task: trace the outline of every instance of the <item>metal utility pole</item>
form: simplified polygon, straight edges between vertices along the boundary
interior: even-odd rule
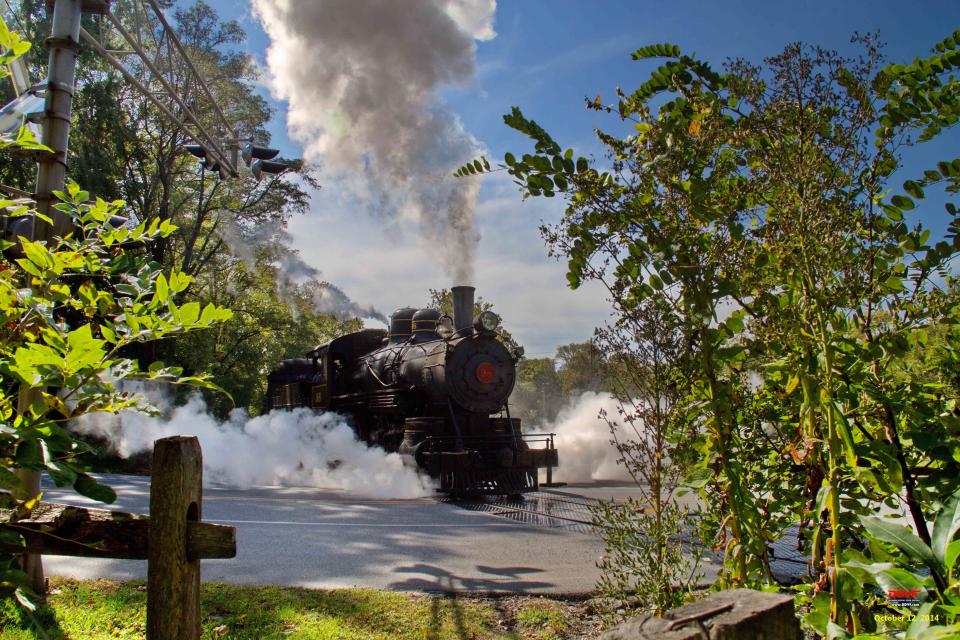
[[[53,151],[39,155],[35,199],[38,212],[51,217],[52,225],[34,217],[28,235],[29,240],[50,242],[54,237],[67,235],[72,229],[72,221],[68,216],[52,208],[53,192],[65,188],[66,163],[72,108],[81,18],[83,11],[102,13],[108,9],[110,0],[54,0],[47,3],[48,14],[52,11],[52,32],[46,42],[49,54],[45,109],[41,142]],[[38,594],[44,594],[45,584],[40,555],[23,555],[23,569],[28,574],[30,587]],[[41,472],[22,469],[19,473],[20,487],[19,498],[25,500],[34,499],[40,492]],[[25,414],[39,392],[22,386],[18,398],[18,412]]]

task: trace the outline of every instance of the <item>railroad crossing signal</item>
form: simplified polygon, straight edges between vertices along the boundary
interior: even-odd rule
[[[240,156],[247,165],[256,179],[260,180],[263,174],[270,174],[275,175],[280,174],[288,170],[290,166],[283,162],[271,161],[279,154],[279,150],[263,147],[259,147],[248,142],[240,149]],[[187,152],[201,160],[201,165],[204,169],[218,172],[222,180],[229,176],[227,171],[218,160],[213,157],[205,146],[197,144],[192,144],[182,146]]]
[[[212,157],[207,148],[202,145],[184,145],[183,148],[189,153],[198,158],[203,169],[215,171],[219,174],[221,179],[225,179],[228,175],[226,168],[222,166],[220,162]]]
[[[278,155],[279,150],[255,146],[251,143],[247,143],[241,150],[240,155],[251,171],[257,180],[261,180],[262,174],[281,174],[290,168],[286,163],[272,161],[272,159]]]

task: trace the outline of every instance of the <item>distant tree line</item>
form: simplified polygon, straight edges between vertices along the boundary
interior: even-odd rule
[[[615,387],[615,382],[611,378],[615,373],[615,367],[606,354],[592,341],[558,346],[554,357],[524,358],[518,363],[517,382],[510,400],[513,415],[522,418],[527,426],[545,426],[556,420],[560,411],[575,402],[585,392],[611,392]]]

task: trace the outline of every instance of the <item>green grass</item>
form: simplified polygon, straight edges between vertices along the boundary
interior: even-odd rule
[[[554,640],[564,638],[571,627],[569,606],[544,598],[489,599],[469,597],[439,597],[360,589],[319,590],[270,586],[246,586],[206,583],[201,587],[201,611],[204,640],[265,639],[421,640],[470,639]],[[58,578],[51,580],[48,603],[33,614],[51,640],[142,639],[145,633],[146,588],[142,582],[82,581]],[[0,640],[34,640],[46,637],[36,631],[30,619],[8,599],[0,607]]]
[[[547,600],[540,602],[523,604],[516,616],[518,630],[526,637],[536,638],[540,640],[553,640],[565,638],[570,626],[566,612],[558,603]]]

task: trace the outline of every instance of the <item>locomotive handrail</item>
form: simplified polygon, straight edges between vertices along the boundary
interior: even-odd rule
[[[386,388],[390,386],[382,381],[376,373],[372,367],[369,362],[365,362],[366,365],[369,372],[373,377],[381,386]]]

